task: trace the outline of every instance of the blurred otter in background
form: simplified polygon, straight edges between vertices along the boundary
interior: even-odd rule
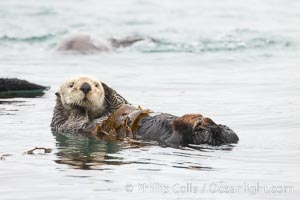
[[[127,47],[137,42],[145,40],[149,40],[155,42],[157,41],[153,38],[147,37],[135,36],[127,37],[119,39],[114,38],[104,39],[97,39],[88,34],[78,33],[76,34],[71,34],[67,36],[62,40],[58,46],[57,50],[61,52],[72,52],[84,54],[89,54],[101,52],[107,52],[112,51],[117,48],[123,47]]]

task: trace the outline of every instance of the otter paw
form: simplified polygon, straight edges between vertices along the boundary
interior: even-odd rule
[[[203,120],[203,116],[200,114],[186,114],[188,115],[183,115],[183,116],[176,119],[173,124],[173,129],[176,131],[183,133],[190,132],[196,129],[200,126]]]
[[[220,128],[219,127],[213,120],[209,118],[204,117],[200,119],[194,123],[193,130],[194,133],[198,131],[205,130],[216,129]]]

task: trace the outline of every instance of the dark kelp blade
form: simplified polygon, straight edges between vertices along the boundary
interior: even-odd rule
[[[134,138],[135,138],[135,134],[134,134],[138,129],[138,121],[144,117],[149,116],[150,110],[148,109],[143,110],[140,106],[137,108],[131,105],[126,104],[121,107],[117,110],[109,115],[107,119],[103,120],[96,126],[92,132],[93,136],[94,136],[99,139],[125,140],[123,139],[127,137]]]

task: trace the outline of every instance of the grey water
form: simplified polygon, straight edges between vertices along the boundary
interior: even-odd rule
[[[122,0],[108,1],[86,0],[25,0],[0,1],[0,77],[16,77],[51,87],[41,98],[24,98],[2,99],[0,103],[0,199],[178,199],[298,199],[300,194],[300,112],[300,0],[255,0],[251,1],[229,0],[189,0],[185,1],[165,0]],[[94,76],[113,87],[133,104],[157,111],[171,113],[179,116],[188,113],[200,113],[232,128],[240,138],[239,144],[217,147],[202,146],[178,149],[155,146],[132,148],[117,142],[98,141],[75,135],[58,135],[52,133],[49,126],[55,101],[55,91],[65,79],[81,74]],[[145,41],[112,52],[89,55],[67,55],[56,53],[55,48],[64,36],[76,32],[88,33],[98,38],[123,37],[134,35],[149,36],[158,39],[158,43]],[[52,152],[36,151],[32,154],[23,153],[36,147],[50,148]]]

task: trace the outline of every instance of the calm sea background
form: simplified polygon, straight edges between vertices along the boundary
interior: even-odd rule
[[[0,162],[0,199],[143,199],[298,199],[300,194],[300,133],[300,0],[253,0],[249,1],[233,0],[117,0],[111,1],[89,0],[0,0],[0,77],[16,77],[52,87],[43,97],[31,99],[25,98],[5,99],[0,101],[0,154],[3,158]],[[188,113],[200,113],[232,128],[241,139],[237,145],[218,147],[201,146],[199,150],[166,148],[154,146],[133,149],[118,143],[101,142],[77,136],[52,134],[49,126],[54,105],[54,94],[60,84],[70,77],[81,74],[94,76],[113,87],[134,104],[157,111],[181,115]],[[149,36],[158,39],[158,43],[147,41],[137,43],[131,47],[119,49],[114,52],[89,55],[63,55],[54,51],[63,37],[76,32],[88,33],[98,38],[123,37],[134,35]],[[35,147],[44,147],[53,149],[51,153],[22,154]]]

